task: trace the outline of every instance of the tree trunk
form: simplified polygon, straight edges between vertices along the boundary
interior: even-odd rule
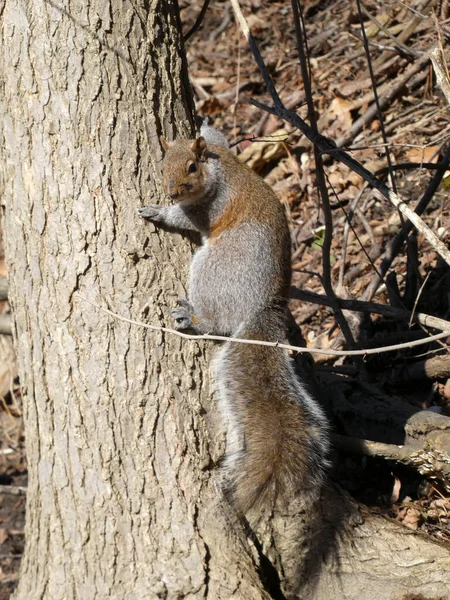
[[[232,597],[235,589],[244,598],[266,597],[247,547],[239,540],[240,531],[227,526],[226,513],[217,506],[220,495],[212,476],[223,445],[209,391],[208,369],[202,345],[138,328],[107,316],[82,299],[89,298],[127,317],[163,324],[169,322],[170,304],[183,294],[190,249],[186,240],[158,231],[138,217],[137,207],[162,199],[160,176],[160,138],[191,133],[190,94],[176,2],[105,0],[52,2],[7,0],[3,8],[1,118],[3,127],[1,175],[6,213],[4,222],[9,280],[9,295],[14,312],[20,375],[23,388],[29,475],[25,555],[16,599],[137,599],[163,597]]]
[[[15,316],[15,336],[22,385],[29,472],[25,555],[15,600],[123,600],[165,598],[256,599],[294,597],[394,598],[399,589],[443,594],[450,580],[442,570],[448,551],[415,535],[408,565],[422,552],[437,559],[412,573],[405,566],[389,573],[397,545],[386,542],[381,559],[375,555],[376,539],[400,539],[397,526],[375,517],[364,518],[357,507],[332,489],[325,492],[321,510],[292,506],[289,513],[243,527],[222,499],[217,466],[224,450],[224,435],[210,390],[207,346],[136,327],[105,314],[85,301],[85,297],[131,319],[169,324],[170,305],[183,293],[190,247],[179,235],[168,234],[137,218],[137,207],[161,200],[159,137],[191,134],[190,98],[176,2],[151,0],[29,1],[6,0],[2,7],[1,153],[0,176],[4,191],[6,252],[9,270],[9,296]],[[364,595],[374,574],[380,573],[376,596]],[[355,539],[364,554],[359,558],[354,551]],[[309,597],[298,591],[310,582]]]

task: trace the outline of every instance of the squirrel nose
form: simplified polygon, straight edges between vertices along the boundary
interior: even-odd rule
[[[173,199],[174,199],[179,195],[176,189],[175,179],[171,179],[170,181],[169,179],[168,191],[168,195]]]

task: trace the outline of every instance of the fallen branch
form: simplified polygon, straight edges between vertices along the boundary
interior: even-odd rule
[[[450,377],[450,355],[439,355],[426,360],[417,362],[395,369],[393,376],[390,378],[395,385],[403,381],[417,380],[422,379],[428,379],[433,380],[446,379]]]
[[[436,449],[430,447],[430,443],[427,438],[422,445],[418,442],[413,442],[403,445],[397,445],[361,439],[336,434],[332,434],[332,442],[335,447],[346,452],[354,453],[374,457],[381,457],[388,460],[394,460],[413,467],[417,469],[419,473],[430,478],[439,480],[449,492],[450,490],[450,454],[444,454]],[[450,442],[450,433],[447,431],[448,442]]]
[[[337,446],[347,451],[360,453],[372,456],[382,456],[388,459],[398,460],[415,467],[422,474],[428,477],[438,479],[450,490],[450,418],[429,410],[422,410],[398,398],[387,395],[374,385],[362,382],[357,382],[322,373],[321,380],[325,390],[329,388],[329,398],[330,408],[340,425],[341,430],[346,435],[335,437]],[[369,437],[378,441],[366,441]],[[350,386],[352,393],[348,394]]]
[[[368,440],[337,434],[332,434],[331,441],[336,448],[343,451],[367,456],[375,456],[382,457],[386,459],[404,462],[409,460],[413,452],[415,452],[419,449],[419,445],[415,444],[410,446],[390,444]]]
[[[419,72],[430,59],[430,54],[425,54],[414,62],[406,71],[399,81],[390,86],[385,93],[380,96],[379,101],[380,108],[383,109],[390,104],[400,91],[405,89],[406,83],[418,72]],[[336,140],[336,146],[341,147],[350,144],[355,137],[374,119],[377,113],[377,104],[374,102],[364,113],[364,114],[355,121],[346,134]]]
[[[412,313],[408,310],[377,303],[352,299],[345,299],[337,297],[340,307],[346,310],[368,313],[374,313],[397,319],[402,319],[409,322],[411,318]],[[325,295],[317,294],[313,292],[302,290],[292,286],[290,293],[290,298],[326,306],[330,306],[330,302]],[[415,313],[413,321],[425,326],[443,331],[450,331],[450,322],[424,313]]]

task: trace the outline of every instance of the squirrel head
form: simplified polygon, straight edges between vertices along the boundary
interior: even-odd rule
[[[206,164],[207,145],[204,137],[199,137],[194,140],[179,140],[169,143],[162,139],[161,142],[166,151],[162,167],[163,184],[166,192],[172,199],[178,202],[188,201],[193,202],[200,199],[204,196],[207,185],[207,175]]]

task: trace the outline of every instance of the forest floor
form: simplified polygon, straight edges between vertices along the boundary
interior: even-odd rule
[[[356,498],[379,513],[450,544],[450,468],[441,467],[450,457],[450,361],[446,339],[412,348],[411,342],[445,330],[450,313],[450,276],[448,267],[421,233],[412,235],[396,254],[387,273],[373,290],[371,284],[386,250],[403,225],[396,209],[366,186],[361,177],[336,160],[324,157],[333,218],[331,274],[334,290],[341,299],[372,301],[369,312],[344,312],[360,348],[405,344],[403,349],[353,359],[315,353],[316,379],[324,393],[335,433],[335,468],[332,476]],[[438,84],[428,56],[431,49],[442,47],[450,34],[446,2],[428,0],[365,2],[364,24],[375,82],[382,108],[382,121],[374,111],[374,88],[363,43],[356,2],[311,0],[302,3],[309,51],[313,96],[320,132],[351,151],[352,156],[387,183],[388,147],[391,164],[403,166],[394,170],[396,192],[413,209],[437,172],[432,167],[442,159],[450,140],[450,107]],[[198,114],[209,117],[215,126],[223,130],[243,161],[259,172],[274,189],[289,215],[293,248],[293,286],[323,296],[322,259],[324,220],[317,187],[313,145],[290,125],[248,103],[250,98],[272,105],[249,47],[235,22],[230,1],[211,1],[201,27],[186,42],[187,60]],[[306,97],[299,63],[290,1],[245,0],[240,3],[284,105],[307,120]],[[26,484],[26,466],[18,382],[0,404],[0,484],[15,489]],[[24,495],[2,494],[0,490],[0,600],[8,598],[17,578],[23,542]],[[331,350],[345,347],[332,310],[316,295],[314,301],[292,300],[291,309],[308,348]],[[448,171],[429,199],[421,219],[448,247],[450,238],[450,175]],[[202,1],[180,0],[184,33],[190,30],[200,12]],[[425,314],[441,320],[429,327],[416,316]],[[439,447],[433,435],[437,430],[448,435]],[[394,309],[384,315],[380,305]],[[0,303],[0,312],[8,310],[7,303]],[[12,376],[13,367],[0,379]]]

